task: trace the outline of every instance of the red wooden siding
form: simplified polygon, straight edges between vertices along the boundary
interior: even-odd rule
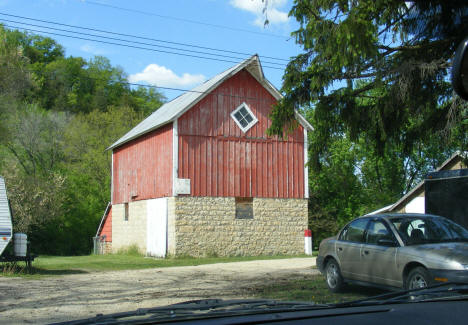
[[[249,73],[243,70],[220,85],[207,96],[179,118],[178,123],[179,142],[178,147],[179,153],[178,178],[191,178],[191,196],[206,196],[304,198],[304,156],[303,129],[301,125],[284,141],[266,136],[266,131],[271,122],[268,116],[275,101],[274,97]],[[244,134],[231,117],[230,113],[245,101],[259,121]]]
[[[172,196],[172,123],[169,124],[127,143],[121,147],[114,149],[113,156],[113,204],[117,204],[132,201],[154,198]]]
[[[109,209],[104,221],[104,223],[99,234],[99,236],[104,236],[105,234],[106,238],[105,241],[108,242],[112,242],[112,205]]]

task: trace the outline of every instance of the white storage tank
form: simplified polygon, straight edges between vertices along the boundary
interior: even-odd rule
[[[14,252],[15,256],[22,256],[22,257],[26,256],[27,248],[27,235],[23,233],[15,233],[13,238],[14,248]]]

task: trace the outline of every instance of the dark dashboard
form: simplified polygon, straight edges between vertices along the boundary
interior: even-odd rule
[[[463,324],[468,324],[468,300],[462,301],[427,302],[415,303],[393,304],[377,306],[357,307],[349,307],[330,310],[331,309],[277,313],[261,314],[219,318],[195,320],[179,322],[185,324],[296,324],[310,324],[359,325],[372,324],[387,325],[406,324],[417,325],[422,324],[426,325]]]

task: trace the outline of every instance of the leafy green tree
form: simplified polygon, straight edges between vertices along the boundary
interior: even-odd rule
[[[37,252],[42,250],[44,253],[44,248],[50,248],[50,246],[55,244],[54,236],[58,233],[60,228],[56,227],[50,232],[45,230],[52,224],[57,225],[59,218],[66,214],[64,203],[66,198],[65,193],[66,186],[64,176],[57,172],[51,172],[45,175],[40,176],[36,176],[25,174],[20,165],[12,161],[3,171],[8,187],[8,192],[13,214],[13,227],[15,232],[22,232],[28,234],[29,239],[33,244],[33,250]],[[49,237],[47,241],[38,240],[46,237]],[[49,232],[51,236],[44,236]]]
[[[67,182],[65,191],[67,199],[65,205],[68,212],[62,219],[63,230],[57,240],[59,240],[62,254],[88,254],[91,250],[92,244],[91,239],[95,234],[105,208],[110,200],[111,152],[105,150],[109,146],[139,122],[142,118],[142,113],[138,113],[128,106],[112,107],[106,112],[95,110],[88,114],[77,114],[71,120],[65,135],[66,148],[63,163],[63,172],[66,176]]]
[[[75,113],[89,111],[92,102],[93,90],[92,82],[87,77],[86,69],[87,63],[83,58],[78,58],[71,57],[67,58],[60,58],[45,65],[39,70],[35,70],[35,78],[38,85],[34,98],[46,109],[57,111],[65,111]]]
[[[19,101],[23,100],[28,93],[33,84],[30,75],[27,69],[29,62],[28,58],[24,54],[22,49],[17,43],[12,40],[12,36],[0,25],[0,119],[3,123],[0,123],[0,144],[5,143],[9,140],[9,135],[6,121],[9,115],[14,113]]]
[[[63,47],[51,38],[19,31],[17,30],[8,31],[16,41],[14,42],[23,48],[24,54],[29,60],[30,64],[38,66],[40,65],[44,65],[64,57],[65,52]]]
[[[132,89],[127,82],[127,76],[121,68],[112,66],[109,60],[103,57],[96,57],[88,61],[80,57],[68,57],[55,60],[42,66],[40,70],[35,70],[34,76],[38,86],[35,95],[36,100],[40,102],[42,107],[56,111],[64,111],[74,113],[88,113],[96,110],[105,111],[114,106],[130,106],[136,111],[140,111],[149,114],[160,106],[166,98],[154,89],[149,89],[142,87]]]
[[[359,216],[391,204],[395,202],[424,178],[426,173],[435,169],[453,152],[453,148],[446,147],[437,135],[430,136],[429,140],[414,146],[413,151],[405,155],[400,148],[391,143],[387,145],[383,153],[378,153],[373,143],[369,143],[369,139],[362,137],[353,142],[347,133],[337,133],[330,137],[322,154],[311,161],[315,167],[310,169],[309,178],[310,197],[309,202],[309,225],[313,232],[314,246],[318,244],[323,238],[334,235],[347,222]],[[314,152],[316,146],[320,145],[320,134],[312,131],[309,135],[310,150]],[[314,121],[314,110],[308,110],[308,118]]]
[[[59,167],[63,158],[63,138],[68,119],[62,114],[45,111],[32,104],[18,105],[15,111],[5,120],[9,134],[8,141],[2,146],[2,151],[5,155],[1,171],[7,182],[9,195],[12,205],[14,230],[27,233],[33,243],[42,243],[36,239],[36,235],[45,229],[52,222],[56,222],[65,212],[65,177],[60,172]]]
[[[328,236],[334,235],[338,228],[353,217],[362,214],[363,210],[364,195],[363,186],[359,178],[356,174],[359,162],[358,150],[348,138],[344,136],[336,136],[328,143],[329,149],[326,154],[321,159],[320,170],[312,169],[309,178],[309,189],[310,193],[309,206],[310,215],[309,222],[311,228],[313,232],[314,241],[317,243],[322,239]],[[315,138],[312,133],[311,138],[313,144]]]
[[[60,254],[88,254],[91,249],[91,238],[95,233],[103,212],[110,197],[110,153],[105,149],[150,113],[160,107],[166,98],[154,89],[142,88],[131,88],[126,81],[126,74],[121,68],[112,66],[108,58],[98,57],[88,60],[78,57],[65,57],[63,47],[51,39],[17,31],[7,30],[0,26],[0,143],[0,174],[6,178],[13,209],[15,231],[27,232],[31,241],[33,251],[37,253]]]
[[[34,66],[43,65],[64,57],[64,51],[63,47],[51,38],[20,31],[7,29],[0,23],[0,32],[3,36],[3,46],[7,45],[21,50],[22,55],[27,58],[29,63]]]
[[[45,111],[33,104],[18,108],[14,115],[7,120],[9,131],[12,136],[6,146],[21,166],[24,173],[34,177],[48,174],[52,171],[56,170],[63,158],[63,137],[67,122],[67,117],[63,114]]]
[[[15,98],[23,98],[27,91],[31,86],[32,82],[27,67],[29,63],[29,59],[25,55],[21,46],[14,41],[12,35],[7,32],[0,24],[0,96],[7,96]]]
[[[93,83],[93,99],[91,105],[92,109],[104,110],[113,105],[128,105],[130,102],[130,87],[127,83],[127,76],[120,67],[113,67],[108,59],[101,56],[97,56],[89,61],[88,64],[87,75]]]
[[[387,147],[383,154],[377,153],[372,144],[368,144],[362,137],[356,141],[351,141],[349,135],[341,134],[332,136],[327,143],[327,149],[320,157],[320,162],[317,168],[311,168],[309,175],[309,188],[310,192],[309,207],[309,225],[313,232],[315,246],[322,239],[336,234],[337,230],[347,222],[357,217],[396,202],[403,194],[407,192],[423,179],[426,173],[435,169],[446,159],[450,151],[439,147],[440,141],[434,141],[434,146],[417,146],[410,155],[404,155],[395,148]],[[311,147],[315,146],[318,135],[312,132],[309,136]]]
[[[447,130],[448,116],[456,116],[451,126],[465,137],[461,144],[466,145],[466,130],[460,121],[466,118],[458,102],[453,100],[452,91],[448,78],[450,70],[450,61],[459,42],[465,37],[468,26],[468,4],[465,0],[442,1],[361,0],[357,1],[327,0],[296,0],[290,13],[301,25],[293,35],[305,51],[291,60],[287,67],[282,88],[285,96],[275,108],[272,114],[273,123],[269,132],[282,135],[285,126],[294,119],[294,110],[313,105],[315,112],[316,132],[320,134],[320,145],[314,154],[319,155],[327,148],[326,143],[336,133],[347,132],[353,141],[364,136],[380,155],[384,154],[386,145],[397,146],[408,155],[418,143],[427,140],[428,135]]]
[[[148,116],[158,108],[166,101],[166,97],[159,92],[153,88],[139,86],[135,89],[131,89],[132,102],[131,106],[135,108],[135,111],[142,112],[144,116]]]

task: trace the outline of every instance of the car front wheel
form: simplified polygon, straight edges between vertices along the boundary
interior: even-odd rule
[[[328,287],[330,291],[335,292],[339,292],[342,288],[344,284],[342,276],[338,264],[334,259],[330,259],[326,265],[325,272],[326,282]]]
[[[410,290],[413,289],[424,288],[431,285],[430,276],[427,270],[423,267],[417,267],[410,271],[408,275],[406,282],[406,288]]]

